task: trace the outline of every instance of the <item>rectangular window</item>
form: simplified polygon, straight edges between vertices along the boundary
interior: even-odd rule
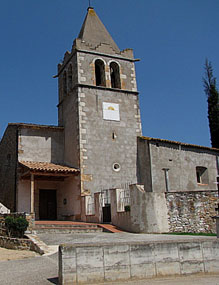
[[[196,171],[197,183],[200,184],[209,184],[208,171],[209,170],[205,167],[199,166],[196,167]]]

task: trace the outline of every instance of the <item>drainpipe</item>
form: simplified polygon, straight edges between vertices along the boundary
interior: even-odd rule
[[[169,187],[169,177],[168,173],[169,169],[167,168],[163,168],[162,170],[164,171],[165,179],[166,188],[166,192],[169,192],[170,188]]]

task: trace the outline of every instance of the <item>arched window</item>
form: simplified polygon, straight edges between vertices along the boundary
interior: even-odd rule
[[[96,86],[106,86],[105,71],[105,66],[103,61],[99,59],[98,58],[95,62],[95,70],[96,82]]]
[[[68,68],[68,90],[69,92],[72,88],[72,65],[70,64]]]
[[[120,71],[119,65],[117,63],[113,62],[110,65],[110,70],[111,82],[111,86],[112,88],[116,88],[121,89]]]
[[[63,92],[64,98],[67,94],[67,79],[66,70],[63,75]]]

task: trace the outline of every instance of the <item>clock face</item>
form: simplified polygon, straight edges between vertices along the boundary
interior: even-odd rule
[[[103,102],[103,119],[106,120],[116,121],[120,121],[120,115],[119,108],[119,104]]]

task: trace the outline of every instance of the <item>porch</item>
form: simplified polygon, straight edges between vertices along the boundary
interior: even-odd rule
[[[79,171],[78,169],[51,163],[41,162],[35,162],[19,161],[19,172],[17,198],[17,211],[20,212],[35,213],[36,220],[64,220],[69,218],[75,220],[79,218],[80,214],[80,202]]]

